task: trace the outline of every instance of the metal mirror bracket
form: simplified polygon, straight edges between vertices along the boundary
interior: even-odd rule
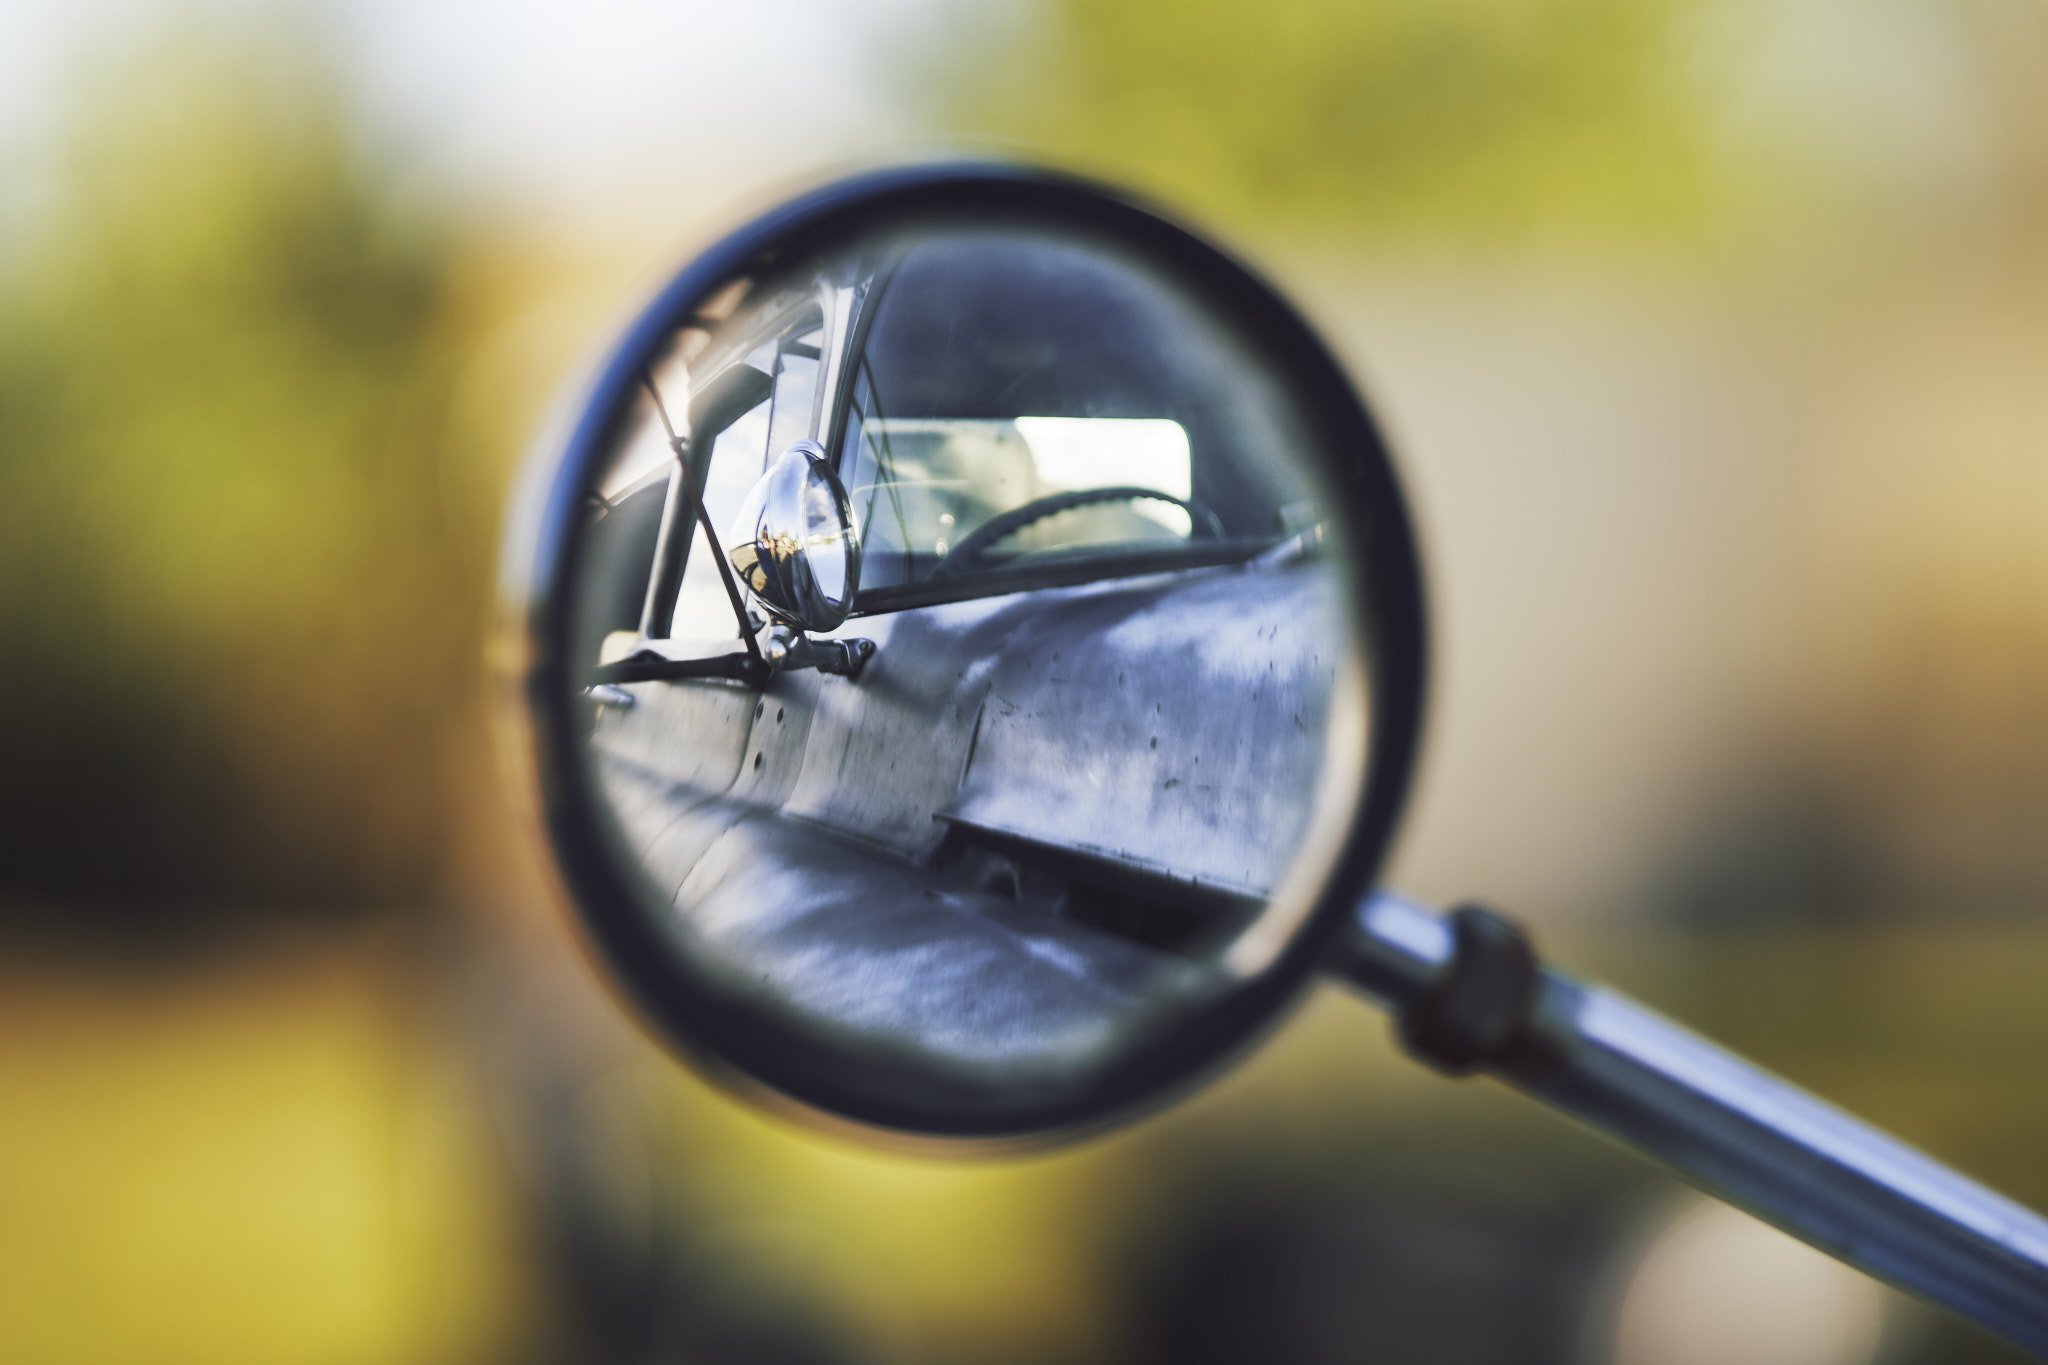
[[[1382,892],[1362,906],[1333,966],[1338,976],[1391,1011],[1408,1050],[1450,1075],[1485,1072],[1664,1164],[1695,1184],[1869,1274],[1948,1309],[2036,1354],[2048,1355],[2048,1220],[1616,993],[1577,981],[1539,962],[1525,935],[1507,920],[1473,906],[1444,915]]]
[[[765,626],[758,638],[760,653],[772,671],[806,669],[853,678],[857,676],[876,648],[875,643],[867,638],[839,639],[814,639],[795,626],[777,622]]]

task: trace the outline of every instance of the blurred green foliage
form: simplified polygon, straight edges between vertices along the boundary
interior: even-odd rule
[[[357,113],[310,45],[259,37],[188,42],[103,71],[69,118],[55,198],[33,222],[0,292],[0,607],[10,664],[0,675],[0,771],[5,771],[0,905],[38,894],[85,906],[130,900],[349,907],[421,899],[436,877],[456,753],[473,741],[479,624],[496,500],[450,483],[462,467],[448,397],[459,348],[447,300],[455,240],[442,213],[398,197],[360,143]]]
[[[1608,232],[1691,227],[1716,212],[1719,184],[1684,42],[1697,0],[1642,5],[1635,0],[1401,0],[1356,6],[1313,0],[1185,0],[1167,10],[1145,5],[1053,0],[982,22],[1016,29],[1002,62],[961,60],[954,45],[934,63],[944,74],[932,92],[941,118],[961,132],[1024,144],[1227,221],[1359,238],[1446,232],[1465,238],[1517,238],[1562,228]]]

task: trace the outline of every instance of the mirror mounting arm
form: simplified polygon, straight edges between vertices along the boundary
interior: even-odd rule
[[[709,515],[691,458],[691,439],[677,432],[651,371],[642,371],[641,380],[654,405],[676,465],[669,502],[664,510],[643,624],[645,634],[667,634],[692,529],[701,529],[740,628],[754,673],[764,673],[766,663],[752,633],[743,598]]]
[[[1337,975],[1390,1009],[1407,1046],[1441,1071],[1488,1071],[1516,1089],[1572,1116],[1825,1252],[1940,1305],[2035,1353],[2048,1354],[2048,1220],[1614,992],[1580,982],[1539,962],[1522,931],[1505,919],[1470,906],[1444,916],[1391,894],[1375,893],[1354,919],[1333,966]]]
[[[816,640],[793,626],[778,622],[769,624],[761,633],[757,647],[769,670],[776,672],[814,668],[823,673],[856,678],[877,648],[870,639]]]

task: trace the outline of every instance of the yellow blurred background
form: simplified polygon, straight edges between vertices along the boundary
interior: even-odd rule
[[[0,1362],[965,1361],[1956,1361],[2012,1358],[1988,1340],[1829,1265],[1485,1082],[1445,1083],[1401,1059],[1364,1006],[1328,992],[1208,1092],[1108,1140],[1025,1158],[954,1163],[871,1151],[755,1116],[677,1068],[627,1023],[578,953],[493,756],[483,649],[500,516],[524,449],[626,312],[705,234],[821,173],[945,148],[1022,155],[1124,182],[1213,229],[1275,276],[1352,362],[1393,439],[1425,533],[1438,647],[1430,744],[1390,881],[1443,901],[1480,896],[1527,917],[1565,960],[1609,979],[2037,1206],[2048,1205],[2048,424],[2048,11],[2035,0],[1397,0],[1381,5],[1068,0],[406,5],[394,0],[32,0],[0,11]]]

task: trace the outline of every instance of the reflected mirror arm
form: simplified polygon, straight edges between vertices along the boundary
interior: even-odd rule
[[[693,486],[694,513],[704,533],[708,549],[715,564],[733,610],[749,657],[756,666],[765,669],[770,665],[752,630],[754,624],[721,543],[714,530],[700,492]],[[685,461],[684,476],[688,476]]]
[[[702,531],[730,603],[755,676],[765,676],[769,665],[754,637],[753,622],[715,530],[691,464],[689,440],[677,433],[652,374],[643,372],[642,381],[654,405],[677,465],[658,540],[655,565],[643,625],[644,635],[667,634],[672,625],[673,604],[680,585],[692,522]],[[672,676],[730,676],[693,674]]]
[[[1525,935],[1509,921],[1472,906],[1443,915],[1382,892],[1360,909],[1333,966],[1339,977],[1390,1009],[1407,1050],[1451,1075],[1483,1071],[1670,1167],[1683,1177],[1865,1272],[1946,1308],[2030,1351],[2048,1356],[2048,1221],[1875,1129],[1613,992],[1576,981],[1538,961]]]

